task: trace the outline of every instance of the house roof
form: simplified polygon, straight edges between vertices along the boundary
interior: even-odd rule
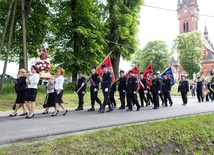
[[[197,0],[195,0],[195,3],[193,4],[191,4],[191,0],[183,0],[181,3],[180,0],[178,0],[178,5],[180,5],[180,8],[178,9],[182,9],[186,4],[187,7],[194,6],[198,6]]]

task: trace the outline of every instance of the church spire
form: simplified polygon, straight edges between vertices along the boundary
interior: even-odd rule
[[[180,5],[181,3],[181,1],[179,0],[178,1],[177,5]]]
[[[207,26],[205,24],[204,37],[206,39],[210,38],[208,37],[208,33]]]

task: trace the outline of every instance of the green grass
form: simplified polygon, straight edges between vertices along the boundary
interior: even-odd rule
[[[5,147],[0,148],[0,155],[8,155],[12,154],[23,155],[31,154],[46,155],[61,155],[65,154],[82,155],[100,155],[104,154],[109,155],[130,155],[134,154],[138,155],[141,154],[164,155],[168,154],[185,155],[214,155],[214,114],[207,114],[198,116],[186,117],[154,122],[149,122],[144,124],[116,127],[109,129],[104,129],[92,132],[75,135],[64,136],[60,138],[48,140],[41,142],[26,142],[18,143]]]
[[[6,84],[4,85],[3,94],[0,95],[0,111],[5,111],[12,110],[12,107],[14,103],[16,96],[15,92],[14,91],[14,84]],[[64,102],[66,107],[77,107],[78,103],[78,98],[77,94],[74,94],[69,88],[71,87],[69,87],[65,89],[63,99]],[[38,93],[36,103],[36,109],[41,109],[44,102],[45,96],[46,96],[45,91],[45,87],[43,86],[39,86],[38,91]],[[84,99],[85,99],[85,103],[84,106],[90,106],[91,102],[90,101],[90,93],[88,90],[87,92]],[[181,95],[177,92],[178,84],[175,84],[172,88],[171,95],[174,96],[179,96]],[[118,104],[120,104],[118,91],[115,95],[115,98]],[[102,92],[99,91],[99,97],[103,102],[103,97]]]

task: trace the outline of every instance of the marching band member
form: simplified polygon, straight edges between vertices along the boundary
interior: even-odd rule
[[[181,105],[185,105],[183,106],[187,105],[188,101],[187,94],[188,96],[189,89],[189,85],[188,81],[187,81],[185,76],[181,76],[181,81],[179,82],[178,91],[179,92],[181,93],[183,104]]]
[[[142,107],[144,107],[144,100],[146,104],[147,107],[148,105],[148,101],[145,96],[145,90],[147,90],[147,82],[145,78],[144,77],[144,72],[140,72],[140,80],[139,81],[140,85],[139,92],[141,104]]]

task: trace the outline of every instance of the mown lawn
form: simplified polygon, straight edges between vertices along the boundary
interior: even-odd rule
[[[61,155],[65,154],[78,155],[100,155],[104,154],[109,155],[130,155],[134,154],[139,155],[139,154],[166,155],[170,154],[183,155],[214,155],[214,114],[208,114],[206,115],[178,118],[163,121],[149,122],[144,124],[123,126],[100,130],[81,134],[66,136],[60,138],[48,140],[41,142],[25,142],[14,144],[10,146],[0,148],[0,155],[10,155],[14,154],[21,155],[33,154],[46,155]]]
[[[6,111],[10,110],[11,112],[16,96],[16,95],[12,90],[14,89],[14,85],[6,85],[6,86],[5,90],[3,94],[0,94],[0,111]],[[77,94],[74,94],[73,91],[67,91],[69,90],[65,91],[63,98],[64,104],[65,102],[66,107],[77,107],[78,103],[78,98]],[[45,91],[45,87],[43,86],[39,86],[39,88],[36,103],[36,109],[41,109],[46,95],[44,89]],[[87,92],[84,99],[85,99],[85,103],[84,106],[90,106],[91,104],[90,97],[90,93],[88,90]],[[180,95],[177,91],[178,84],[175,84],[172,88],[172,90],[171,95],[174,96],[180,96]],[[118,104],[120,104],[118,91],[117,93],[116,91],[115,98]],[[99,91],[99,97],[103,102],[103,96],[101,91]]]

